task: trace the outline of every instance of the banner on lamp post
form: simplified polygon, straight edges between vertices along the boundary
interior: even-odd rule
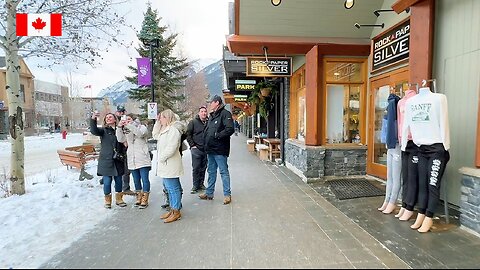
[[[151,75],[151,63],[150,58],[137,58],[138,81],[138,85],[142,86],[147,85],[151,85],[152,80]]]

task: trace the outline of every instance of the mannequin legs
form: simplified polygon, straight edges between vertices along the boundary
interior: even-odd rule
[[[422,225],[423,222],[425,218],[425,214],[420,214],[420,212],[417,216],[416,220],[414,224],[410,226],[410,228],[415,229],[419,229]]]
[[[388,203],[387,206],[384,211],[381,211],[385,214],[390,214],[395,209],[396,205],[393,203]]]
[[[399,211],[395,216],[396,218],[400,218],[403,214],[405,210],[404,206],[403,208],[402,206]]]
[[[388,202],[385,200],[381,207],[377,208],[377,210],[382,211],[384,211],[387,206]]]
[[[424,233],[429,231],[433,224],[433,219],[430,217],[425,217],[420,228],[417,231],[421,233]]]
[[[401,221],[406,221],[410,220],[410,219],[413,215],[413,211],[412,211],[405,209],[402,215],[399,219]]]

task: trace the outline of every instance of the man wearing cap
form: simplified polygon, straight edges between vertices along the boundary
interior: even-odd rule
[[[126,169],[125,173],[122,177],[122,192],[127,195],[136,195],[136,193],[130,190],[130,170]],[[118,122],[121,120],[122,116],[126,115],[126,111],[124,106],[122,105],[118,105],[115,114],[117,117]],[[125,153],[125,167],[128,168],[126,154],[126,149],[128,146],[125,141],[124,146],[125,148],[123,152]]]
[[[220,96],[214,95],[209,102],[210,116],[204,132],[204,148],[207,155],[208,186],[204,194],[199,195],[199,198],[203,200],[213,200],[217,173],[217,168],[219,169],[223,185],[224,200],[223,203],[225,205],[231,203],[230,178],[227,161],[230,149],[230,137],[234,132],[232,114],[226,109]]]

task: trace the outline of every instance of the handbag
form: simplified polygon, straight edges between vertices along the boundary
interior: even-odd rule
[[[113,148],[114,152],[113,157],[114,160],[121,161],[123,162],[125,159],[125,155],[119,152],[118,152],[116,148]]]

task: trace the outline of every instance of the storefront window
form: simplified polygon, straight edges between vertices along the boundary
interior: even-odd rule
[[[290,132],[289,137],[302,141],[305,141],[306,131],[306,99],[305,76],[305,66],[301,66],[291,77],[290,108],[291,114],[289,115],[290,119]]]
[[[358,144],[364,141],[364,120],[362,114],[365,110],[364,98],[365,80],[365,59],[352,59],[352,61],[348,61],[337,59],[327,59],[325,64],[326,70],[326,116],[325,143],[330,144],[336,144],[349,143]]]
[[[298,97],[298,117],[299,115],[298,122],[298,126],[297,139],[303,141],[305,140],[306,132],[306,99],[305,95]]]
[[[329,84],[327,87],[327,123],[326,142],[330,144],[341,143],[360,143],[360,91],[361,87],[358,85],[339,85]]]

